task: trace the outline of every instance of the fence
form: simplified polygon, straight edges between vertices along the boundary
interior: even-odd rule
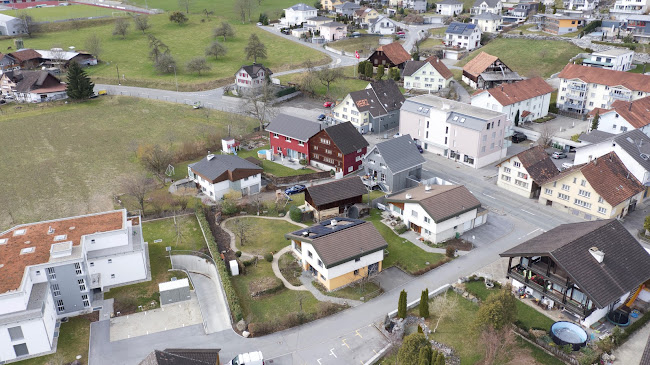
[[[292,184],[300,182],[304,182],[312,180],[319,180],[328,178],[332,177],[329,171],[324,171],[322,172],[316,172],[308,174],[292,176],[281,177],[277,177],[269,174],[264,173],[265,177],[271,180],[274,185],[281,185]]]
[[[567,354],[563,352],[560,348],[551,346],[542,340],[541,339],[531,340],[528,333],[520,328],[515,326],[513,331],[517,334],[522,338],[533,345],[541,349],[564,362],[573,365],[579,365],[579,362],[574,357]]]

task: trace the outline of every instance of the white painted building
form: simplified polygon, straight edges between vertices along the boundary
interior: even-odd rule
[[[285,17],[280,19],[280,24],[287,26],[298,25],[308,21],[306,20],[317,16],[317,9],[311,6],[307,5],[303,3],[299,3],[291,7],[284,9]]]
[[[616,48],[612,48],[605,51],[597,52],[593,52],[588,59],[583,60],[583,65],[619,71],[630,71],[635,52],[633,50]]]
[[[216,155],[210,154],[201,160],[195,163],[188,165],[188,175],[190,180],[196,183],[196,185],[206,196],[215,201],[223,198],[225,194],[232,192],[244,196],[256,194],[260,192],[261,188],[261,174],[263,169],[249,161],[233,155]]]
[[[262,64],[253,63],[252,65],[245,65],[240,68],[235,75],[235,84],[238,89],[245,91],[258,89],[264,86],[270,79],[272,72]]]
[[[547,180],[556,176],[559,171],[542,146],[535,146],[502,161],[498,165],[497,186],[504,189],[527,198],[538,198],[541,192],[541,187]]]
[[[476,0],[471,10],[471,14],[479,14],[489,12],[489,13],[498,14],[502,14],[503,5],[500,0]]]
[[[391,215],[400,217],[406,226],[418,234],[424,239],[436,243],[442,242],[455,237],[487,222],[487,211],[481,207],[480,203],[464,185],[421,185],[387,197],[387,201]]]
[[[127,217],[126,209],[16,226],[0,234],[0,274],[3,279],[0,283],[0,362],[12,361],[51,353],[60,318],[89,313],[93,310],[94,293],[103,291],[108,288],[150,279],[146,245],[143,240],[139,217]]]
[[[455,48],[464,49],[468,52],[480,47],[481,31],[476,24],[452,22],[448,27],[445,33],[445,37],[443,41],[446,46]]]
[[[444,63],[434,56],[430,56],[427,60],[421,61],[407,61],[403,72],[404,84],[404,88],[408,90],[413,89],[431,92],[436,92],[448,87],[453,78],[453,73],[446,67]]]
[[[455,16],[463,12],[463,3],[456,0],[442,0],[436,4],[436,12],[441,15],[446,16]]]
[[[488,12],[483,13],[472,16],[472,23],[478,26],[481,31],[485,33],[495,33],[501,30],[501,27],[503,23],[503,19],[501,15]]]
[[[18,18],[4,14],[0,14],[0,36],[12,36],[25,33],[24,30],[24,26],[22,20]]]
[[[650,135],[650,119],[648,112],[650,105],[650,96],[630,102],[618,100],[613,103],[610,109],[601,109],[590,112],[589,114],[592,121],[596,113],[599,113],[598,130],[604,132],[614,134],[624,133],[635,129],[639,129],[645,133]]]
[[[548,113],[551,95],[553,88],[540,77],[537,77],[503,85],[482,91],[471,96],[471,105],[504,113],[513,121],[517,120],[517,115],[519,113],[518,122],[531,121],[546,116]]]
[[[416,12],[421,13],[425,12],[427,7],[427,0],[402,0],[402,6],[407,9],[409,9]]]
[[[643,15],[647,13],[650,5],[650,0],[617,0],[614,5],[609,11],[610,14],[614,19],[623,21],[627,19],[631,16]]]
[[[368,30],[369,33],[387,35],[395,34],[397,30],[398,26],[397,26],[396,22],[389,18],[382,15],[374,20],[374,21],[370,23]]]

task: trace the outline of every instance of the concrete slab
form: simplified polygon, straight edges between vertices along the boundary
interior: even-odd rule
[[[110,320],[110,341],[112,342],[124,339],[147,335],[153,333],[199,324],[203,322],[198,300],[195,293],[191,292],[191,299],[186,301],[156,309],[135,314],[117,317]]]
[[[391,291],[393,289],[398,288],[402,286],[413,279],[411,276],[400,269],[396,267],[391,267],[384,270],[376,276],[375,276],[374,280],[378,283],[385,292]]]
[[[647,324],[630,337],[624,344],[614,351],[616,358],[615,364],[640,364],[641,359],[646,345],[649,340],[650,332],[650,324]]]

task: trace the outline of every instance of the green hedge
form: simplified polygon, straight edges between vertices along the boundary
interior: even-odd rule
[[[236,322],[242,319],[243,317],[242,309],[239,303],[239,299],[231,281],[231,277],[222,259],[218,256],[215,257],[214,253],[219,253],[218,247],[211,231],[208,222],[202,209],[197,209],[196,215],[203,230],[207,229],[206,237],[208,242],[209,249],[216,264],[227,299],[230,308],[231,314]]]
[[[276,97],[281,97],[295,92],[297,88],[293,87],[289,87],[278,91],[277,93],[276,91]]]
[[[621,335],[620,339],[620,343],[619,346],[623,343],[636,331],[645,325],[650,319],[650,312],[646,312],[642,317],[635,321],[627,327],[625,329]]]
[[[591,21],[587,26],[586,25],[583,29],[584,34],[587,34],[591,32],[602,25],[602,20]]]

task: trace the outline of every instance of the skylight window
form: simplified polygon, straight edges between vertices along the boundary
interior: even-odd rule
[[[29,247],[21,249],[20,253],[21,255],[26,254],[33,253],[35,251],[35,247]]]
[[[5,239],[0,239],[0,245],[2,245],[7,244],[8,240],[9,239],[3,238]]]
[[[67,237],[67,235],[58,235],[54,237],[54,241],[61,241],[66,239]]]
[[[26,233],[26,229],[21,229],[14,231],[14,236],[23,235]]]

